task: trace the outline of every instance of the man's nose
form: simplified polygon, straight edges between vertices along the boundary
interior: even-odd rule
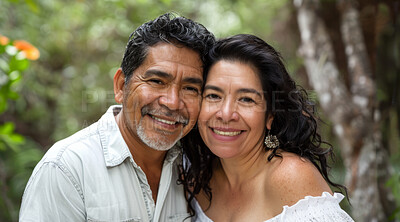
[[[159,98],[160,105],[166,106],[168,109],[173,110],[178,110],[183,109],[184,105],[184,104],[182,99],[181,90],[178,86],[174,85],[172,86],[170,86],[163,95]]]

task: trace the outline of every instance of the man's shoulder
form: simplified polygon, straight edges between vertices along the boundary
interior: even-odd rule
[[[78,161],[87,158],[91,158],[95,154],[102,154],[102,150],[100,138],[99,133],[97,127],[97,122],[88,127],[81,130],[68,137],[58,141],[48,150],[43,158],[43,162],[48,162],[59,163],[63,162],[67,160],[72,161]]]

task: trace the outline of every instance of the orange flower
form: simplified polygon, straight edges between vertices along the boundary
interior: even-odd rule
[[[19,50],[23,51],[25,54],[27,59],[33,60],[37,60],[40,56],[40,53],[38,49],[29,43],[23,40],[15,40],[13,43],[14,46]]]
[[[9,39],[5,36],[0,35],[0,45],[7,45],[9,43]]]

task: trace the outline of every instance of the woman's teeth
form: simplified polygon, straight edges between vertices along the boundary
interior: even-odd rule
[[[227,132],[214,129],[213,128],[213,132],[219,135],[228,136],[235,136],[240,134],[242,132],[240,131],[233,131]]]

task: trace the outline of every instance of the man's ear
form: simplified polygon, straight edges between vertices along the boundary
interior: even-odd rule
[[[114,83],[114,89],[115,101],[120,104],[122,104],[123,100],[123,91],[125,84],[125,76],[121,68],[119,68],[116,72],[113,79]]]
[[[266,128],[269,130],[271,130],[272,123],[274,118],[272,114],[270,114],[267,119],[266,124]]]

